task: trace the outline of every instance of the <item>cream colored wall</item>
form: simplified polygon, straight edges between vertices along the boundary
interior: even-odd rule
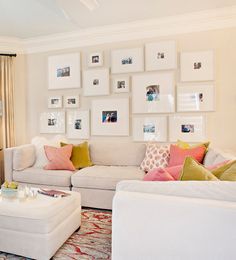
[[[116,43],[90,47],[35,54],[27,55],[27,106],[26,129],[27,142],[34,136],[39,134],[39,116],[40,112],[47,111],[47,100],[49,95],[67,95],[80,94],[82,109],[89,109],[92,97],[82,97],[82,89],[72,90],[59,90],[49,91],[47,88],[47,57],[55,54],[72,52],[76,51],[80,51],[82,55],[82,68],[86,69],[86,54],[93,51],[104,51],[105,57],[105,67],[109,67],[110,63],[109,56],[109,51],[112,49],[142,46],[146,43],[166,39],[171,39],[176,40],[177,44],[178,52],[183,51],[195,51],[213,49],[215,52],[215,73],[216,105],[216,112],[205,113],[207,117],[206,135],[207,139],[211,140],[213,145],[218,147],[236,150],[236,140],[235,136],[236,130],[236,72],[235,68],[236,58],[236,28],[222,30],[212,31],[180,35],[172,37],[158,38],[153,37],[153,39]],[[130,137],[91,137],[91,139],[108,140],[124,140],[128,139],[132,140],[132,129],[130,129]],[[109,96],[96,98],[106,98],[130,96],[132,94],[112,94]],[[176,72],[176,83],[179,83],[179,69]],[[22,141],[25,135],[22,134]],[[132,119],[132,113],[129,118]],[[20,122],[20,118],[16,119]]]
[[[26,81],[27,74],[26,67],[26,55],[17,55],[17,56],[14,61],[15,81],[14,95],[15,97],[14,111],[15,123],[15,133],[16,145],[20,145],[26,143],[26,127],[27,123],[26,114],[26,98],[27,94]]]

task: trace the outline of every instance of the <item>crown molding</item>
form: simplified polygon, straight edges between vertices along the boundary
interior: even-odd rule
[[[7,37],[0,37],[0,51],[3,53],[15,53],[22,54],[26,52],[26,50],[24,48],[24,43],[19,38]]]
[[[52,51],[73,48],[98,45],[107,43],[128,41],[168,36],[196,32],[221,29],[233,27],[236,27],[236,4],[234,6],[203,11],[156,19],[152,19],[133,22],[86,29],[73,32],[63,33],[47,36],[24,39],[13,39],[8,46],[7,46],[8,42],[5,40],[5,47],[12,47],[11,51],[26,53],[32,53]],[[2,45],[1,38],[0,39],[0,49]]]

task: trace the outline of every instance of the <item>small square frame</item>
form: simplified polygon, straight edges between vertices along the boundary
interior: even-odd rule
[[[116,93],[125,93],[129,92],[130,88],[130,81],[129,76],[119,76],[121,77],[116,77],[112,78],[112,84],[113,92]]]
[[[48,99],[48,108],[62,108],[62,96],[50,96]]]
[[[79,99],[80,101],[79,95],[74,95],[76,96],[64,96],[64,107],[67,108],[78,108],[79,106]]]
[[[73,110],[69,110],[68,112],[67,110],[67,138],[72,139],[89,139],[90,135],[90,115],[89,110],[82,110],[78,111]]]
[[[96,52],[88,54],[88,67],[96,67],[103,66],[103,52]]]
[[[87,70],[83,71],[83,92],[84,96],[92,96],[109,95],[110,90],[109,87],[109,70],[107,69],[93,69],[91,70]]]

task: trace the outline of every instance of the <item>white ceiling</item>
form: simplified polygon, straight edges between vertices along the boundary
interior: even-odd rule
[[[27,38],[66,32],[76,31],[88,28],[114,24],[118,24],[147,19],[164,17],[217,8],[236,5],[236,0],[98,0],[99,6],[94,11],[90,11],[78,0],[0,0],[0,37],[18,37],[23,39]]]

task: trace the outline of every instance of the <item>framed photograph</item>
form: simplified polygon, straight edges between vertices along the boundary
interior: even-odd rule
[[[90,135],[90,115],[89,110],[79,111],[72,110],[67,112],[67,137],[71,139],[88,139]]]
[[[120,77],[116,77],[112,78],[112,84],[113,92],[116,93],[124,93],[129,92],[129,76],[122,76]]]
[[[79,88],[81,87],[80,82],[80,53],[69,53],[71,54],[66,54],[48,57],[48,89],[66,89]]]
[[[214,86],[212,85],[191,85],[189,86],[178,86],[177,89],[177,110],[178,112],[199,111],[214,111],[214,103],[215,99]]]
[[[167,72],[163,73],[159,72],[160,73],[154,73],[142,74],[136,75],[132,77],[132,105],[133,113],[167,113],[175,111],[174,80],[174,74],[171,72]]]
[[[67,108],[78,108],[79,106],[79,95],[75,96],[64,96],[64,107]]]
[[[146,69],[147,71],[160,70],[165,70],[176,69],[177,65],[177,59],[176,42],[174,41],[160,41],[162,42],[150,43],[146,44],[145,47],[145,61]]]
[[[111,53],[111,72],[115,74],[116,73],[121,73],[140,72],[144,71],[144,59],[143,48],[135,48],[131,49],[127,49],[113,50]]]
[[[88,56],[88,67],[94,67],[103,66],[103,53],[101,52],[98,52],[94,53],[90,53]]]
[[[213,51],[203,51],[199,52],[185,52],[181,53],[180,59],[181,71],[181,81],[210,81],[214,80],[214,55]]]
[[[167,140],[167,117],[165,116],[161,116],[157,117],[134,117],[133,120],[133,140],[136,141],[153,141],[166,142]]]
[[[121,99],[110,99],[92,100],[92,135],[97,135],[97,136],[101,135],[114,136],[129,136],[129,98],[123,98]]]
[[[169,116],[169,136],[170,142],[176,142],[178,139],[187,141],[188,142],[200,142],[204,140],[205,140],[205,117],[203,116],[184,116],[180,115],[182,116]]]
[[[48,98],[48,108],[62,108],[62,96],[52,96]]]
[[[40,114],[40,133],[65,133],[65,112],[45,112]]]
[[[95,69],[91,70],[85,70],[83,73],[83,92],[84,96],[94,96],[105,95],[109,95],[109,70],[107,69]]]

